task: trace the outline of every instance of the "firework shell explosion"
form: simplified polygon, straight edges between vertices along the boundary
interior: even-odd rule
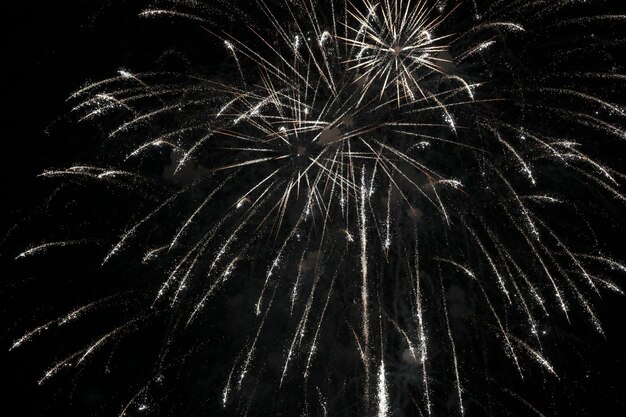
[[[626,266],[603,246],[596,219],[624,214],[623,175],[612,159],[599,157],[625,138],[626,109],[610,94],[626,82],[613,61],[610,40],[586,37],[593,27],[623,25],[624,15],[594,13],[584,2],[564,0],[461,1],[401,0],[258,0],[244,6],[217,2],[170,0],[147,5],[138,16],[159,22],[180,21],[197,26],[224,51],[222,71],[203,70],[134,72],[126,68],[111,78],[80,87],[69,99],[78,122],[101,127],[108,154],[103,165],[83,164],[43,172],[58,187],[52,200],[88,188],[134,196],[133,213],[107,235],[46,240],[21,251],[16,260],[55,255],[63,247],[97,246],[99,268],[129,278],[16,337],[11,351],[36,342],[39,336],[105,315],[109,317],[41,372],[40,384],[52,384],[62,374],[128,367],[128,355],[136,357],[133,374],[112,396],[114,415],[200,415],[209,408],[217,415],[360,415],[365,416],[512,415],[544,415],[515,387],[536,384],[567,387],[548,328],[572,324],[605,335],[597,310],[605,293],[622,293],[618,281]],[[145,337],[147,348],[130,354],[124,343]],[[193,399],[180,387],[203,381]],[[162,175],[150,175],[150,165],[165,159]]]

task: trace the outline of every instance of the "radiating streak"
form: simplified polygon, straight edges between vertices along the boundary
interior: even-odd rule
[[[384,359],[381,359],[378,374],[377,392],[378,400],[378,410],[377,417],[387,417],[389,413],[389,399],[387,389],[387,383],[386,379]]]
[[[241,389],[242,383],[248,370],[251,361],[252,361],[258,340],[262,329],[264,325],[268,314],[273,302],[277,287],[274,287],[273,292],[267,307],[257,331],[253,342],[247,354],[243,364],[241,372],[239,376],[238,383],[238,389]]]
[[[366,353],[369,345],[369,326],[368,303],[368,276],[367,247],[368,243],[367,238],[367,218],[365,208],[367,192],[365,184],[365,169],[363,166],[361,174],[361,185],[360,196],[359,221],[360,247],[361,292],[362,324],[363,341],[365,348]]]
[[[542,87],[537,90],[544,92],[547,92],[572,96],[577,97],[589,102],[599,104],[607,111],[614,111],[622,116],[626,116],[626,112],[624,111],[623,107],[610,103],[592,95],[577,91],[569,89],[563,88],[554,88]]]
[[[390,184],[388,188],[387,203],[387,208],[385,226],[385,236],[384,245],[383,245],[385,250],[388,250],[391,244],[390,233],[390,228],[391,206],[391,195],[392,189]]]
[[[497,174],[510,192],[513,196],[517,204],[517,208],[519,209],[526,220],[529,229],[533,235],[536,240],[540,241],[540,236],[539,232],[532,219],[532,214],[524,204],[520,197],[511,184],[499,170],[494,168]]]
[[[560,248],[564,250],[567,255],[576,267],[577,267],[581,274],[586,280],[591,288],[599,295],[598,290],[586,270],[580,262],[569,249],[558,237],[550,227],[544,222],[539,219],[538,220],[543,227],[555,241]]]
[[[420,360],[422,367],[422,382],[423,384],[428,416],[432,416],[432,404],[430,399],[429,378],[427,370],[427,361],[428,357],[427,342],[423,314],[424,308],[422,296],[420,277],[419,246],[419,242],[416,229],[415,234],[415,249],[413,257],[413,269],[410,268],[410,262],[407,256],[407,262],[409,265],[409,273],[415,281],[414,293],[415,301],[415,315],[417,323],[420,355]]]
[[[122,248],[125,244],[127,240],[135,235],[139,228],[173,201],[186,192],[192,187],[189,186],[177,192],[171,197],[167,199],[155,209],[137,223],[123,235],[119,241],[109,252],[104,259],[102,263],[103,265]]]
[[[525,31],[524,27],[516,23],[510,22],[487,22],[489,23],[484,23],[473,27],[468,31],[462,34],[452,42],[456,42],[463,37],[464,37],[473,33],[488,29],[495,29],[499,28],[508,29],[514,32],[523,32]]]
[[[536,185],[536,181],[534,177],[533,173],[529,166],[526,162],[513,146],[501,136],[500,132],[490,127],[487,127],[501,144],[505,146],[514,156],[519,162],[522,166],[523,172],[526,174],[532,185]],[[530,223],[532,227],[532,222],[530,222]],[[509,183],[505,181],[507,184]]]
[[[580,17],[568,19],[562,19],[555,23],[551,25],[546,26],[546,30],[552,27],[558,27],[573,24],[582,24],[600,22],[607,22],[618,21],[618,22],[626,20],[626,15],[601,15]]]
[[[238,225],[235,229],[228,237],[220,247],[219,251],[215,256],[213,261],[209,269],[208,274],[210,275],[212,271],[216,265],[221,259],[225,254],[230,245],[236,240],[238,234],[261,206],[257,203],[263,200],[270,191],[273,184],[272,182],[257,198],[249,210],[248,214]]]
[[[131,159],[130,158],[138,155],[143,151],[151,147],[158,146],[166,145],[172,148],[173,149],[177,149],[178,147],[177,145],[171,142],[165,140],[158,139],[144,144],[139,147],[126,156],[125,160]]]
[[[554,369],[552,365],[538,352],[532,348],[526,343],[520,339],[508,333],[508,337],[519,345],[524,348],[531,358],[532,358],[545,369],[554,376],[558,379],[560,379]]]
[[[131,405],[135,403],[136,399],[141,395],[146,393],[147,392],[149,387],[149,383],[148,383],[133,395],[133,396],[129,401],[122,409],[118,417],[122,417],[126,416],[126,414]],[[141,405],[138,407],[139,411],[143,411],[147,408],[145,405]]]
[[[16,340],[9,349],[10,351],[20,346],[29,341],[33,338],[44,332],[54,325],[60,327],[66,324],[74,321],[78,319],[86,313],[99,305],[104,303],[109,300],[111,300],[115,296],[110,296],[87,304],[75,309],[72,311],[55,319],[51,320],[44,324],[39,326],[23,335],[23,336]]]
[[[222,407],[226,407],[231,388],[231,382],[236,366],[236,365],[239,360],[241,354],[239,355],[238,355],[233,364],[230,371],[224,388],[222,392]]]
[[[136,125],[140,123],[145,122],[154,117],[175,110],[179,110],[183,107],[188,107],[207,104],[207,100],[190,100],[183,103],[177,103],[173,105],[162,107],[158,109],[148,113],[142,114],[136,117],[129,121],[122,124],[111,132],[108,137],[112,138]]]
[[[323,321],[325,317],[328,306],[332,293],[337,275],[337,273],[335,273],[331,282],[329,288],[324,305],[321,311],[319,321],[315,331],[307,359],[304,375],[305,379],[308,378],[310,366],[312,362],[313,357],[317,349],[318,338],[321,330]]]
[[[144,17],[149,17],[162,16],[164,15],[174,17],[178,17],[192,20],[197,21],[202,23],[206,23],[206,20],[198,16],[191,14],[179,12],[171,10],[163,9],[148,9],[139,13],[139,16]]]
[[[86,244],[94,241],[90,239],[79,239],[77,240],[69,240],[54,242],[48,242],[40,244],[36,246],[32,247],[16,256],[15,259],[18,259],[43,253],[52,248],[58,248]]]
[[[506,388],[502,388],[504,391],[508,393],[513,397],[520,401],[524,404],[530,409],[534,412],[540,417],[546,417],[546,416],[525,400],[518,395],[512,391]]]
[[[186,327],[193,321],[195,317],[205,305],[207,301],[220,286],[225,283],[232,274],[235,268],[236,263],[240,260],[236,256],[227,266],[224,270],[220,276],[211,286],[200,301],[196,304],[186,323]]]
[[[85,359],[95,351],[108,340],[113,337],[135,324],[137,322],[144,318],[142,317],[137,318],[126,322],[122,325],[109,332],[93,343],[87,348],[77,361],[77,365],[81,364]]]
[[[486,50],[491,46],[495,44],[496,42],[495,40],[491,40],[489,41],[483,42],[473,48],[470,49],[466,51],[460,55],[456,58],[456,62],[459,63],[463,62],[466,59],[474,55],[479,52],[482,52]]]
[[[284,241],[282,245],[271,264],[266,274],[266,279],[262,288],[261,292],[255,305],[256,314],[259,315],[263,297],[264,294],[269,281],[273,274],[275,269],[279,266],[282,254],[285,250],[290,242],[297,234],[301,223],[304,219],[304,211],[300,216],[296,224],[292,229],[288,236]]]
[[[613,259],[604,256],[600,256],[580,253],[573,254],[578,257],[590,259],[603,263],[607,265],[612,269],[616,269],[626,273],[626,265],[619,262]]]
[[[452,333],[448,312],[448,309],[446,301],[446,295],[444,292],[443,284],[443,280],[440,274],[441,284],[441,294],[443,305],[444,315],[446,322],[447,333],[451,348],[453,360],[455,379],[458,398],[459,404],[459,408],[461,416],[465,416],[465,411],[463,403],[462,392],[463,392],[460,379],[458,367],[458,360],[456,351],[456,347]],[[462,269],[466,270],[465,268]]]
[[[477,279],[474,273],[467,268],[463,267],[459,268],[460,264],[448,260],[442,259],[443,261],[452,265],[458,268],[473,280],[477,284],[481,291],[498,325],[498,328],[504,339],[508,350],[510,353],[520,376],[523,380],[523,375],[521,367],[513,346],[510,341],[510,334],[505,330],[500,318],[497,313],[485,290],[483,285],[480,280]]]
[[[224,185],[230,181],[234,176],[230,176],[223,181],[218,184],[208,195],[204,200],[196,209],[193,213],[187,220],[180,228],[172,240],[169,246],[168,250],[171,250],[177,243],[180,237],[193,222],[195,218],[202,210],[206,205],[212,199],[216,193],[220,191]]]
[[[561,290],[557,284],[555,280],[537,249],[534,244],[521,227],[515,222],[512,223],[518,230],[522,235],[533,253],[535,257],[539,262],[541,266],[549,280],[554,290],[562,310],[568,321],[569,319],[568,308],[563,297]]]
[[[475,231],[471,228],[464,222],[466,228],[470,233],[478,245],[495,275],[501,291],[511,305],[512,302],[509,292],[499,271],[496,265],[491,256],[478,236]]]
[[[118,76],[106,79],[93,83],[91,83],[80,89],[76,91],[69,96],[68,100],[75,99],[94,89],[123,80],[127,79],[128,77],[118,72]],[[163,75],[174,75],[174,74],[163,72],[149,72],[142,74],[143,78],[156,76]]]
[[[261,163],[266,162],[273,160],[277,160],[284,159],[289,157],[289,155],[281,155],[283,156],[272,157],[260,158],[232,164],[211,169],[213,170],[210,171],[214,172],[247,166]]]
[[[400,326],[397,322],[390,317],[387,316],[387,318],[393,325],[396,329],[402,336],[404,339],[406,343],[412,358],[414,359],[417,364],[419,360],[416,349],[407,333]]]

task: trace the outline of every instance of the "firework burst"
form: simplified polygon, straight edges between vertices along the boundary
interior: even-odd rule
[[[472,383],[490,381],[491,373],[480,353],[487,351],[523,379],[538,373],[556,382],[560,377],[541,332],[554,315],[571,320],[578,310],[598,333],[604,332],[593,307],[603,290],[621,292],[609,270],[626,270],[621,262],[573,241],[557,220],[563,211],[574,212],[582,221],[571,222],[583,233],[593,229],[579,195],[598,192],[622,204],[626,199],[619,186],[625,176],[593,155],[593,137],[624,139],[625,108],[601,92],[590,91],[588,79],[619,84],[625,77],[613,72],[586,72],[584,64],[571,70],[572,56],[593,56],[592,45],[546,43],[551,33],[563,25],[586,25],[590,18],[558,19],[570,1],[489,2],[484,5],[422,0],[340,1],[286,0],[277,6],[260,0],[250,34],[234,36],[211,25],[211,10],[201,2],[164,1],[139,13],[144,17],[183,18],[199,23],[225,48],[234,69],[226,81],[210,74],[136,73],[123,69],[118,76],[83,87],[70,98],[81,121],[106,119],[108,140],[126,142],[120,167],[77,166],[42,173],[43,177],[110,182],[152,198],[152,181],[143,176],[139,165],[164,149],[172,160],[167,179],[174,189],[128,226],[101,258],[104,269],[142,248],[137,261],[155,265],[164,275],[132,301],[140,309],[46,371],[40,384],[68,368],[84,366],[98,352],[159,317],[170,317],[165,343],[144,383],[120,407],[120,416],[150,411],[165,376],[185,368],[211,338],[196,337],[192,343],[178,342],[211,322],[222,295],[235,291],[246,297],[235,309],[245,320],[231,320],[227,332],[249,331],[247,338],[234,337],[232,361],[220,370],[219,404],[245,415],[266,383],[282,395],[284,409],[299,406],[306,415],[343,415],[342,407],[360,415],[401,415],[410,408],[420,415],[437,415],[452,407],[457,415],[482,411],[492,394],[472,391]],[[114,296],[84,305],[17,338],[14,349],[52,327],[74,321],[115,301]],[[83,239],[35,244],[17,256],[21,260],[61,247],[90,243]],[[522,65],[536,53],[551,54],[558,47],[545,70]],[[558,184],[572,178],[576,186]],[[280,337],[265,334],[270,326]],[[620,23],[621,16],[605,17]]]

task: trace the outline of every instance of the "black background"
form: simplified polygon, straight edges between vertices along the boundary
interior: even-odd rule
[[[2,5],[2,112],[1,134],[3,163],[0,187],[3,211],[0,220],[0,231],[11,231],[15,224],[26,221],[31,213],[37,210],[48,189],[37,176],[46,168],[66,166],[97,153],[101,146],[100,138],[92,135],[90,131],[67,127],[71,122],[64,116],[69,109],[66,97],[89,80],[99,80],[113,75],[123,67],[134,71],[149,70],[164,49],[175,48],[205,65],[219,65],[223,52],[216,52],[213,40],[199,28],[183,24],[165,24],[137,18],[138,5],[131,1],[107,3],[91,0],[38,1],[11,1]],[[37,348],[8,353],[11,343],[27,329],[38,323],[36,319],[41,310],[45,294],[18,295],[24,291],[38,291],[27,283],[36,277],[17,267],[12,260],[21,249],[12,239],[10,245],[3,243],[0,252],[2,267],[2,320],[4,324],[0,342],[3,387],[0,414],[7,416],[51,415],[52,409],[70,416],[90,415],[97,410],[97,399],[77,398],[68,403],[63,396],[57,396],[54,387],[39,387],[36,382],[49,362],[38,357]],[[589,332],[571,327],[570,331],[590,344],[594,353],[584,358],[585,363],[580,373],[581,381],[562,381],[566,387],[570,383],[586,386],[587,397],[573,399],[566,396],[553,399],[557,403],[545,406],[559,408],[559,402],[580,404],[589,416],[625,416],[626,342],[623,338],[625,298],[607,295],[599,312],[607,333],[606,340]],[[88,381],[94,385],[93,396],[106,395],[110,382]],[[62,278],[51,273],[45,280],[60,282]],[[71,343],[63,340],[48,339],[44,343]],[[567,358],[568,366],[576,366],[576,358]],[[62,403],[61,407],[51,407],[50,403]]]

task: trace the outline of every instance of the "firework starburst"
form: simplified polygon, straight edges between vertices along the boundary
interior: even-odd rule
[[[560,375],[540,330],[556,315],[570,321],[578,310],[599,334],[604,331],[593,306],[605,289],[622,293],[607,271],[626,268],[619,261],[571,240],[558,222],[559,212],[573,210],[592,230],[578,190],[597,192],[622,204],[626,198],[620,190],[623,174],[593,154],[594,137],[626,137],[622,125],[626,111],[608,95],[590,91],[584,80],[624,81],[621,74],[571,69],[570,55],[583,56],[594,53],[588,45],[561,43],[546,70],[521,65],[537,51],[555,48],[546,35],[563,23],[558,17],[569,1],[490,2],[479,10],[477,3],[420,0],[340,1],[286,0],[276,5],[260,0],[249,33],[232,35],[211,24],[213,10],[200,2],[170,0],[141,11],[140,16],[188,19],[203,26],[225,50],[233,66],[228,77],[197,73],[119,71],[118,76],[83,87],[70,97],[80,121],[105,120],[108,140],[124,142],[120,165],[105,168],[85,165],[43,172],[43,177],[113,183],[153,200],[153,180],[142,175],[141,163],[164,151],[171,160],[166,195],[127,225],[100,260],[103,268],[118,264],[140,247],[138,262],[156,265],[162,276],[131,301],[136,308],[113,327],[45,371],[40,384],[68,368],[83,366],[109,345],[162,316],[171,317],[164,344],[145,380],[149,381],[127,397],[120,415],[147,411],[165,377],[183,368],[209,341],[201,336],[182,348],[177,345],[188,333],[201,334],[224,295],[235,289],[246,298],[235,307],[245,320],[226,329],[235,334],[241,326],[249,335],[232,339],[233,356],[221,375],[218,405],[245,415],[264,379],[279,393],[302,393],[285,400],[285,407],[300,406],[306,415],[344,415],[339,407],[355,407],[360,415],[401,415],[409,406],[421,415],[440,415],[450,405],[459,416],[477,410],[492,393],[472,392],[472,383],[491,384],[491,374],[482,355],[496,355],[499,365],[515,372],[521,380],[536,372],[557,381]],[[18,337],[14,349],[51,328],[65,325],[128,295],[122,294],[87,303]],[[35,244],[16,256],[21,260],[61,247],[91,243],[89,238]],[[560,185],[570,178],[578,178],[578,187]],[[344,400],[333,399],[332,390],[341,391]],[[577,17],[569,23],[588,22]]]

